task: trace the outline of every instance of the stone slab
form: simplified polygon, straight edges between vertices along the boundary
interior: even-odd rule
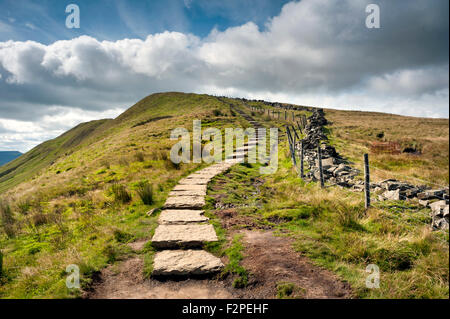
[[[173,191],[187,191],[200,190],[206,192],[207,186],[206,184],[200,184],[202,185],[194,184],[177,184],[173,189]]]
[[[204,189],[200,190],[174,190],[169,193],[169,196],[206,196],[206,190],[202,190]]]
[[[195,176],[199,176],[196,178],[208,177],[212,178],[216,176],[217,175],[221,174],[221,173],[226,170],[224,169],[214,168],[216,169],[209,169],[198,173],[197,172]]]
[[[210,173],[213,174],[218,175],[224,172],[230,168],[230,166],[223,166],[221,167],[217,167],[205,170],[204,172],[206,173]]]
[[[189,208],[196,209],[201,209],[205,204],[205,200],[204,196],[169,196],[164,204],[164,208],[191,209]]]
[[[181,179],[178,184],[191,185],[206,185],[210,180],[211,179],[199,178],[183,178],[185,179]]]
[[[153,276],[170,276],[179,275],[183,276],[188,275],[204,275],[216,273],[222,270],[224,266],[220,259],[205,251],[201,250],[167,250],[165,251],[157,252],[154,257],[153,270]]]
[[[195,224],[193,225],[160,225],[156,228],[155,233],[152,239],[152,243],[155,248],[163,249],[167,248],[192,247],[201,247],[203,243],[219,241],[213,227],[211,224]]]
[[[215,169],[207,169],[199,171],[188,176],[192,177],[194,176],[201,177],[212,177],[219,173],[222,169],[218,168],[213,168]]]
[[[192,174],[185,178],[188,179],[205,179],[209,181],[219,173],[207,173],[209,174],[203,173],[204,174],[198,173],[194,173],[196,174]]]
[[[203,215],[205,211],[201,210],[163,210],[159,217],[159,224],[171,225],[176,224],[184,224],[197,223],[206,222],[210,219]]]

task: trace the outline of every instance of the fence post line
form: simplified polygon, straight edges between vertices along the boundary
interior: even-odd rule
[[[324,182],[323,171],[322,160],[321,151],[320,142],[318,142],[317,148],[318,158],[319,170],[320,178],[320,182],[321,188],[324,188]]]
[[[368,154],[364,154],[364,168],[365,182],[364,186],[365,186],[365,207],[367,210],[370,206],[370,180],[369,163]]]

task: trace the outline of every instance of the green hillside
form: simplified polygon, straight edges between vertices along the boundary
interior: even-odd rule
[[[139,217],[144,215],[150,209],[159,207],[170,189],[179,178],[202,164],[189,164],[173,165],[169,158],[170,147],[176,142],[169,140],[170,130],[177,127],[192,129],[192,120],[201,119],[206,126],[225,127],[241,120],[231,114],[229,107],[210,96],[178,93],[152,94],[140,101],[114,120],[102,120],[82,124],[53,140],[43,143],[1,169],[2,208],[9,203],[14,216],[10,219],[2,217],[2,231],[0,235],[0,247],[4,254],[4,275],[1,280],[6,280],[6,285],[0,286],[0,296],[30,297],[55,295],[63,296],[67,293],[63,281],[59,276],[61,264],[81,258],[77,263],[84,265],[83,272],[89,274],[105,266],[115,253],[109,250],[119,249],[108,242],[122,232],[118,228],[131,227],[134,237],[148,236],[151,232],[154,218],[141,225],[135,225]],[[152,184],[155,193],[151,204],[146,205],[140,200],[136,190],[142,182]],[[31,289],[25,282],[21,272],[24,268],[36,271],[37,290]],[[114,194],[113,185],[120,185],[133,198],[123,201]],[[123,226],[121,219],[126,215],[131,225]],[[51,292],[46,289],[57,289],[59,292]]]
[[[169,92],[153,94],[141,100],[115,119],[94,121],[81,124],[55,139],[43,143],[0,169],[0,249],[3,254],[3,271],[0,277],[0,298],[76,298],[88,291],[99,272],[107,266],[114,266],[135,255],[128,243],[150,239],[157,224],[158,214],[169,192],[179,180],[207,163],[173,164],[168,155],[174,142],[169,139],[172,128],[183,127],[192,131],[192,120],[200,119],[204,128],[248,127],[250,123],[215,96]],[[236,165],[211,194],[231,203],[241,204],[252,199],[247,193],[255,194],[262,203],[261,208],[243,207],[236,210],[240,219],[232,229],[222,229],[214,210],[213,199],[209,198],[207,209],[222,240],[220,247],[209,247],[217,254],[231,258],[233,267],[246,274],[240,264],[240,246],[229,238],[236,230],[248,227],[242,220],[262,225],[296,240],[293,251],[302,252],[314,262],[333,271],[353,285],[357,297],[381,298],[448,297],[448,237],[425,230],[427,221],[408,226],[400,224],[414,212],[410,206],[400,202],[395,208],[374,208],[367,217],[358,215],[363,204],[362,195],[335,188],[323,190],[314,183],[300,182],[291,164],[285,134],[280,134],[280,166],[276,174],[263,177],[258,176],[258,165]],[[326,110],[326,116],[330,119],[329,134],[338,151],[359,165],[363,152],[368,150],[368,143],[381,128],[388,139],[404,138],[406,144],[414,139],[422,145],[423,155],[412,157],[404,154],[397,156],[382,155],[374,157],[378,164],[397,173],[440,183],[448,182],[448,139],[448,120],[422,120],[420,135],[410,128],[417,123],[418,119],[382,114],[367,113],[361,121],[361,113]],[[386,258],[411,255],[411,269],[404,271],[387,267],[386,282],[400,287],[398,292],[388,287],[370,295],[363,287],[366,274],[362,266],[372,255],[382,261]],[[80,265],[82,290],[66,289],[66,266],[70,264]],[[282,125],[261,114],[254,114],[238,99],[224,99],[255,117],[267,126]],[[152,269],[153,247],[147,243],[138,257],[144,260],[143,273],[148,277]],[[362,227],[349,227],[345,222],[347,212],[352,222]],[[417,295],[410,295],[411,283],[419,286]],[[411,279],[422,275],[421,279],[412,283]],[[266,107],[258,102],[250,102],[256,106]],[[400,244],[409,239],[412,245]]]
[[[58,158],[66,156],[69,152],[73,152],[78,146],[91,137],[95,131],[109,120],[99,120],[86,123],[82,123],[58,137],[52,140],[47,141],[37,146],[25,154],[0,168],[0,193],[28,179],[46,167],[55,162]]]

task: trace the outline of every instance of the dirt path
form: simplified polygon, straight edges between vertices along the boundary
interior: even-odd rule
[[[302,292],[299,297],[319,299],[328,298],[351,298],[351,290],[348,284],[341,282],[333,273],[315,266],[305,257],[292,249],[292,238],[275,236],[272,231],[252,231],[244,230],[239,233],[244,234],[245,252],[245,257],[243,261],[243,265],[251,274],[248,287],[242,291],[241,297],[246,298],[273,298],[277,292],[277,283],[282,282],[289,282],[300,288]]]
[[[143,264],[142,257],[138,255],[108,267],[101,271],[90,292],[86,293],[84,297],[91,299],[194,299],[275,298],[277,293],[277,283],[282,282],[293,283],[303,291],[299,298],[351,298],[352,294],[349,285],[338,280],[334,274],[310,263],[307,258],[296,252],[292,248],[292,238],[274,236],[273,231],[241,230],[240,233],[244,234],[245,256],[243,263],[244,267],[250,271],[249,284],[245,289],[233,289],[232,284],[232,277],[222,281],[214,279],[192,279],[168,280],[144,279],[143,274]]]
[[[115,267],[111,266],[102,271],[97,281],[92,288],[92,291],[86,294],[84,298],[95,299],[217,299],[232,298],[232,296],[225,287],[223,282],[212,280],[197,280],[191,279],[180,281],[160,281],[151,279],[146,281],[143,277],[143,260],[139,257],[133,257],[119,264]]]

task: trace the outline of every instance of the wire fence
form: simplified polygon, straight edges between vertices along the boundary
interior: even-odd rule
[[[300,116],[299,121],[295,121],[296,118],[294,113],[292,117],[287,117],[287,111],[285,117],[280,118],[280,114],[275,115],[276,112],[271,112],[267,109],[267,115],[275,119],[285,119],[286,125],[286,135],[293,166],[300,178],[304,179],[303,172],[297,165],[303,166],[303,158],[298,154],[297,147],[298,142],[301,146],[303,133],[307,123],[306,116]],[[407,225],[410,227],[414,228],[421,225],[430,227],[430,222],[433,217],[428,213],[416,210],[413,216],[406,217],[403,215],[401,219],[391,218],[392,221],[398,225]],[[369,169],[364,172],[366,178],[369,180],[369,171],[374,170],[381,172],[389,176],[390,175],[400,179],[419,182],[423,185],[433,185],[443,189],[448,188],[448,185],[444,185],[415,177],[405,175],[390,171],[371,165],[369,165]],[[440,236],[434,236],[438,241],[446,245],[449,244],[448,239],[443,238]],[[444,236],[448,234],[448,230],[442,229],[434,229],[434,231]],[[369,186],[365,196],[366,203],[370,205],[370,187]],[[299,135],[297,132],[295,125],[289,125],[289,122],[293,122],[298,125]],[[414,219],[414,223],[408,222],[406,219],[410,217]],[[323,173],[319,167],[321,179],[323,178]],[[265,110],[259,111],[264,114]],[[317,151],[319,152],[319,147]],[[297,161],[297,156],[299,157]]]
[[[385,170],[372,165],[371,164],[370,168],[387,174],[396,176],[400,177],[404,179],[414,180],[421,183],[426,184],[437,186],[443,188],[449,187],[449,185],[444,185],[433,182],[432,182],[414,177],[404,175],[390,171]]]

